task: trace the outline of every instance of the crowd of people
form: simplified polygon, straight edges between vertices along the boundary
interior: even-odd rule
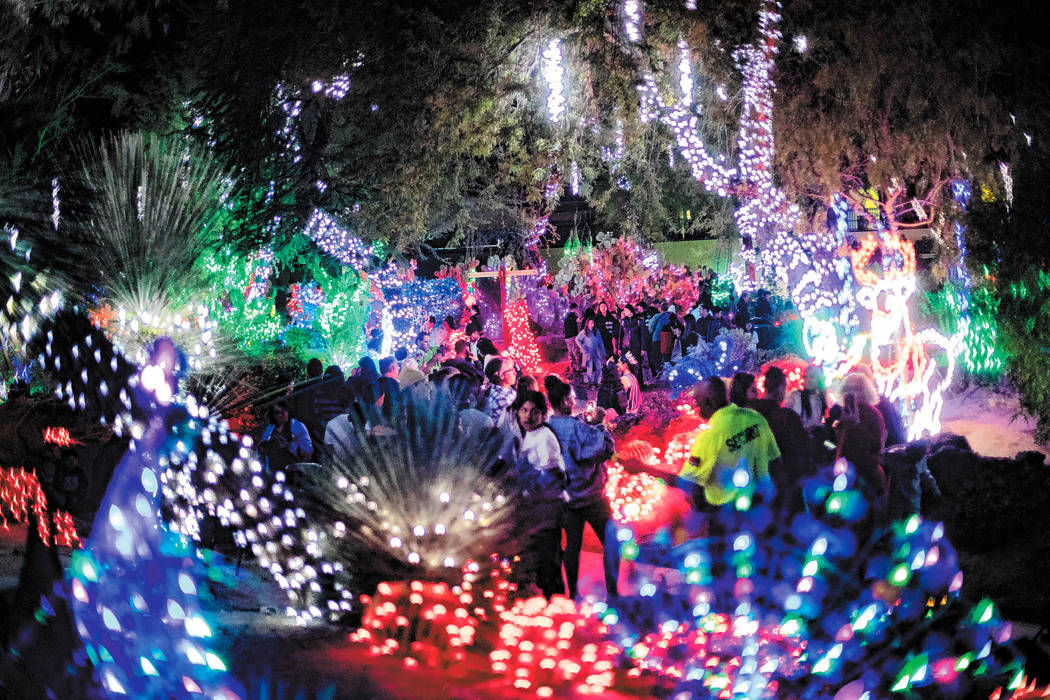
[[[703,287],[695,303],[681,313],[674,303],[661,303],[651,300],[615,307],[603,300],[581,312],[579,306],[573,301],[563,319],[563,335],[570,364],[570,373],[581,375],[587,384],[596,387],[601,383],[606,364],[622,365],[622,369],[634,376],[641,391],[645,386],[645,367],[649,370],[650,381],[658,378],[665,364],[686,353],[700,342],[711,343],[722,329],[737,329],[751,335],[757,348],[771,348],[775,340],[776,322],[772,303],[766,291],[760,291],[751,298],[746,294],[740,295],[733,304],[718,305],[713,301],[709,288]]]
[[[334,365],[324,369],[316,358],[306,365],[307,380],[295,386],[289,398],[270,405],[259,446],[271,469],[322,459],[353,448],[360,430],[382,430],[382,425],[368,425],[366,416],[389,416],[397,402],[407,397],[424,398],[443,391],[458,412],[458,429],[499,440],[499,457],[491,472],[512,477],[531,526],[521,533],[523,567],[543,595],[576,594],[584,526],[588,523],[603,544],[606,591],[617,595],[618,550],[609,502],[605,499],[606,463],[615,451],[611,428],[624,416],[639,411],[644,383],[643,354],[648,360],[651,377],[685,345],[712,338],[726,323],[746,331],[752,327],[753,313],[745,296],[732,312],[709,308],[703,299],[682,318],[671,304],[662,312],[649,303],[613,309],[604,301],[581,313],[574,302],[563,320],[569,367],[563,375],[530,376],[481,332],[480,310],[471,306],[460,320],[430,318],[411,349],[401,348],[391,357],[362,357],[348,378]],[[841,382],[839,402],[832,402],[819,367],[809,366],[802,389],[787,394],[787,379],[782,369],[771,365],[764,375],[764,396],[760,399],[755,376],[738,372],[728,385],[718,377],[707,378],[694,388],[693,397],[700,414],[711,426],[695,438],[689,459],[677,475],[657,472],[621,454],[629,471],[651,471],[687,492],[696,511],[707,512],[730,500],[734,471],[745,462],[756,484],[782,505],[796,509],[808,508],[800,484],[819,466],[841,456],[854,465],[860,490],[870,505],[871,520],[886,509],[889,486],[879,458],[884,448],[904,441],[900,418],[891,404],[876,393],[869,370],[863,365]],[[760,294],[753,305],[764,314],[769,302]],[[595,401],[577,391],[598,393]]]
[[[492,340],[480,336],[481,324],[477,307],[472,307],[458,325],[452,317],[439,323],[431,316],[411,349],[401,348],[391,357],[363,356],[347,378],[336,364],[324,369],[319,358],[308,361],[305,380],[293,386],[288,397],[269,405],[259,444],[268,469],[280,469],[299,463],[343,457],[358,444],[361,429],[380,435],[385,426],[369,424],[370,417],[391,415],[399,400],[434,398],[439,391],[457,409],[457,429],[500,443],[497,462],[491,467],[492,475],[513,480],[519,495],[523,523],[521,531],[523,570],[542,593],[576,596],[584,528],[588,522],[605,546],[607,593],[615,597],[619,554],[613,538],[612,513],[605,495],[606,463],[614,449],[609,424],[623,412],[589,403],[578,406],[574,386],[553,374],[542,378],[526,375],[516,360],[499,352]],[[635,407],[641,402],[638,384],[623,393]],[[372,333],[370,347],[381,348],[381,337]],[[620,404],[616,392],[609,386],[610,403]],[[611,366],[609,376],[619,376]]]

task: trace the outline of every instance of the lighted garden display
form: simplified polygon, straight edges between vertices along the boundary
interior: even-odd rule
[[[6,4],[0,20],[0,564],[3,697],[112,698],[827,698],[835,700],[1050,697],[1049,575],[1050,275],[1047,265],[1047,44],[1029,9],[1014,3],[814,3],[551,2],[187,3]]]

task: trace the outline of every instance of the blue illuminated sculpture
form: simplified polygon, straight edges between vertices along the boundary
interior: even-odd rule
[[[201,610],[197,588],[203,565],[190,541],[170,530],[160,515],[160,473],[171,454],[188,449],[186,434],[173,437],[176,428],[194,425],[193,417],[175,400],[176,382],[183,363],[180,352],[165,337],[155,342],[148,363],[130,383],[134,406],[141,408],[145,418],[131,428],[134,440],[115,472],[84,550],[75,552],[69,576],[76,627],[102,687],[110,696],[239,698],[242,694],[221,657],[211,645],[212,625]]]
[[[666,531],[647,542],[637,542],[629,527],[619,531],[623,557],[649,573],[638,577],[635,596],[623,597],[613,606],[598,605],[614,641],[622,645],[640,673],[650,674],[670,691],[700,698],[794,698],[986,697],[998,685],[1014,690],[1023,680],[1022,660],[1008,643],[1011,627],[997,616],[989,600],[970,607],[959,597],[963,578],[943,526],[914,515],[884,528],[875,527],[852,468],[842,459],[804,485],[809,511],[791,513],[773,506],[756,491],[746,466],[733,473],[736,499],[709,517],[692,539],[676,543]]]

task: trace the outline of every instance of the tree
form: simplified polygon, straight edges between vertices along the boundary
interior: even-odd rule
[[[785,18],[785,34],[794,40],[795,51],[784,51],[778,64],[776,113],[777,171],[789,195],[804,203],[817,230],[835,192],[841,192],[863,219],[891,228],[943,227],[942,206],[952,198],[948,181],[961,176],[1001,190],[1000,162],[1009,163],[1024,147],[1023,131],[1033,129],[1035,115],[1025,112],[1025,100],[1019,100],[1017,66],[1045,54],[1040,37],[1030,27],[1027,3],[957,2],[856,4],[808,1],[793,3]],[[941,245],[955,248],[946,235]]]
[[[970,229],[981,233],[970,244],[970,253],[975,264],[988,269],[999,304],[997,318],[1000,338],[1007,354],[1007,375],[1018,391],[1021,409],[1037,418],[1036,440],[1044,443],[1050,441],[1050,258],[1045,243],[1050,231],[1050,209],[1046,197],[1045,184],[1050,176],[1050,148],[1040,139],[1016,163],[1011,201],[987,192],[985,197],[974,197],[968,216]]]

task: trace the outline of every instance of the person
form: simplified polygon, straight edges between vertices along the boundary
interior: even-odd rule
[[[664,364],[670,362],[675,354],[677,345],[677,355],[681,356],[681,349],[680,340],[684,327],[675,310],[675,306],[672,303],[668,308],[665,323],[661,326],[659,336],[661,357]]]
[[[530,529],[524,554],[525,570],[533,576],[536,584],[548,599],[557,594],[565,595],[565,583],[561,575],[561,548],[562,508],[568,497],[568,478],[560,444],[556,434],[547,422],[548,404],[544,395],[536,391],[527,391],[517,396],[511,407],[520,437],[515,472],[524,510]]]
[[[381,397],[384,415],[389,417],[392,413],[394,403],[400,398],[399,369],[397,362],[393,357],[384,357],[379,362],[379,371],[381,376],[376,381],[377,394]]]
[[[481,329],[468,326],[466,330],[467,340],[468,344],[467,357],[478,371],[482,372],[483,368],[481,364],[482,357],[479,353],[478,345],[481,339]]]
[[[605,495],[607,476],[605,462],[613,455],[614,443],[609,431],[600,422],[602,415],[597,409],[590,412],[590,422],[585,422],[574,416],[575,396],[572,387],[551,374],[543,381],[554,412],[548,422],[559,441],[568,479],[568,501],[564,509],[564,528],[566,540],[564,564],[569,598],[576,598],[582,545],[585,524],[589,524],[602,543],[605,583],[608,596],[618,596],[619,545],[610,505]]]
[[[520,375],[517,382],[516,388],[516,392],[520,393],[526,391],[539,391],[539,385],[537,379],[530,375]]]
[[[629,365],[621,363],[620,368],[623,387],[626,392],[626,401],[622,403],[625,414],[637,414],[641,409],[641,389],[637,375],[629,371]],[[624,357],[629,358],[631,352],[627,352]]]
[[[878,397],[873,385],[864,374],[854,372],[844,377],[840,389],[842,405],[833,407],[830,414],[836,439],[836,458],[843,458],[852,464],[861,483],[861,493],[878,509],[884,501],[887,490],[887,481],[880,465],[881,454],[886,438],[886,429],[881,415],[875,407]]]
[[[313,454],[313,444],[305,425],[289,415],[289,407],[287,401],[279,401],[268,408],[268,424],[265,428],[260,443],[261,451],[271,472],[284,468],[293,463],[309,461]]]
[[[441,323],[434,327],[429,336],[429,348],[438,352],[448,339],[450,334],[455,328],[455,321],[451,316],[447,316]]]
[[[469,318],[466,324],[465,330],[466,335],[470,336],[475,333],[480,337],[483,331],[483,322],[479,305],[475,304],[469,308]]]
[[[597,396],[597,407],[614,411],[617,416],[622,415],[624,411],[618,395],[623,387],[620,375],[619,364],[619,359],[616,355],[612,355],[604,363],[601,374],[601,381]]]
[[[369,341],[367,344],[367,351],[373,355],[378,355],[382,352],[383,336],[382,330],[378,327],[371,329],[369,336]]]
[[[694,326],[694,332],[696,336],[696,343],[703,341],[706,345],[713,341],[716,332],[717,324],[715,319],[708,308],[701,303],[694,310],[694,316],[696,319]]]
[[[350,403],[346,412],[334,417],[327,423],[323,441],[325,453],[337,462],[345,462],[349,456],[358,450],[362,444],[363,436],[368,433],[369,426],[366,415],[365,403],[356,396]]]
[[[425,320],[421,329],[416,338],[416,343],[419,350],[424,353],[428,351],[430,347],[430,338],[432,333],[435,329],[436,323],[436,318],[431,315]]]
[[[476,377],[480,383],[483,375],[477,368],[470,355],[470,345],[466,339],[458,339],[453,346],[453,356],[449,359],[443,360],[442,365],[447,366],[454,367],[462,373]]]
[[[414,360],[410,359],[403,363],[398,379],[399,388],[402,396],[410,395],[415,398],[420,398],[427,395],[429,391],[428,381],[426,375],[418,368],[418,364]]]
[[[492,340],[486,337],[480,337],[477,343],[477,357],[481,362],[482,371],[487,364],[488,359],[499,355],[499,352]]]
[[[884,396],[878,393],[878,400],[875,407],[879,412],[883,419],[886,430],[885,448],[907,443],[907,435],[899,412],[895,405]],[[869,365],[861,362],[853,371],[863,374],[874,387],[875,383],[872,371]]]
[[[580,349],[583,360],[583,378],[586,383],[594,386],[598,385],[606,356],[606,349],[600,335],[596,330],[596,324],[594,318],[589,318],[584,323],[584,327],[576,337],[576,342]]]
[[[738,406],[729,402],[724,381],[718,377],[708,377],[693,388],[693,397],[702,418],[709,421],[709,429],[700,432],[694,441],[689,456],[679,476],[671,475],[632,459],[623,463],[628,472],[646,472],[664,479],[670,486],[682,489],[691,495],[693,508],[700,512],[708,512],[731,501],[739,487],[754,486],[757,494],[769,494],[774,488],[769,472],[779,469],[780,452],[766,420],[754,410]],[[744,464],[749,471],[747,482],[742,485],[734,473]]]
[[[574,374],[580,372],[582,368],[582,358],[580,349],[576,341],[576,337],[579,332],[579,325],[578,306],[576,302],[571,302],[569,308],[569,310],[563,321],[563,332],[569,363],[569,371]]]
[[[804,428],[811,432],[816,429],[823,427],[829,406],[823,370],[818,366],[810,364],[805,371],[803,388],[792,392],[787,399],[787,406],[800,416]]]
[[[475,377],[465,374],[460,374],[449,378],[446,387],[458,412],[457,425],[459,432],[489,436],[495,429],[495,423],[489,415],[478,408],[481,384]]]
[[[322,405],[326,400],[318,401],[322,392],[329,392],[336,388],[328,386],[324,378],[324,367],[321,359],[314,357],[309,360],[306,367],[307,380],[295,387],[290,404],[290,414],[305,425],[311,436],[311,440],[315,445],[323,436],[325,421],[320,411]]]
[[[729,393],[729,401],[734,404],[740,407],[748,407],[754,401],[758,399],[757,387],[755,384],[755,378],[752,374],[745,372],[738,372],[733,377],[731,381]]]
[[[621,315],[621,346],[623,350],[621,357],[626,363],[636,379],[640,390],[644,385],[644,380],[641,362],[643,346],[643,339],[646,335],[645,330],[640,318],[636,315],[634,307],[626,304]]]
[[[496,357],[488,362],[485,369],[486,377],[489,383],[489,387],[485,395],[485,411],[498,427],[503,425],[507,420],[507,409],[515,402],[518,373],[512,359]]]
[[[663,327],[668,323],[669,318],[674,312],[674,307],[672,304],[667,311],[652,315],[647,325],[650,343],[649,346],[649,363],[652,376],[655,379],[660,373],[663,363],[663,359],[661,341],[661,335]]]
[[[375,363],[371,357],[366,356],[359,359],[357,373],[348,383],[351,393],[369,404],[374,404],[379,398],[381,394],[378,382],[380,375]],[[335,411],[325,417],[326,422],[342,411]]]
[[[741,294],[738,300],[733,317],[733,323],[735,327],[742,330],[746,330],[748,325],[752,321],[748,309],[748,302],[746,294]]]
[[[774,365],[767,369],[764,376],[765,384],[765,398],[753,401],[749,405],[765,418],[774,436],[781,455],[781,469],[772,475],[781,502],[798,509],[802,506],[801,480],[809,471],[809,439],[798,414],[788,408],[782,406],[786,393],[787,379],[782,369]]]
[[[620,323],[615,314],[611,313],[607,301],[602,301],[598,304],[597,313],[595,319],[596,327],[601,337],[605,350],[607,356],[618,354],[619,352]]]

